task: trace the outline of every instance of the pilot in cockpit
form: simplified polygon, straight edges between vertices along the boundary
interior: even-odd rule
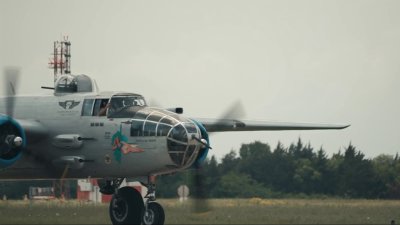
[[[107,113],[112,114],[118,112],[123,108],[124,108],[124,106],[123,99],[121,98],[114,98],[112,99],[111,100],[111,107],[109,108],[109,112]]]
[[[125,107],[134,106],[138,105],[137,104],[137,103],[134,98],[130,97],[128,97],[124,99],[123,102]]]
[[[110,106],[108,110],[108,115],[114,116],[113,115],[116,113],[120,114],[119,113],[119,112],[125,109],[128,109],[132,107],[139,106],[143,106],[145,105],[144,100],[140,101],[141,100],[136,97],[132,96],[120,96],[116,97],[113,97],[110,102]]]
[[[98,113],[98,116],[106,116],[107,109],[111,106],[110,105],[108,102],[108,99],[104,99],[101,101],[100,108],[100,109]]]

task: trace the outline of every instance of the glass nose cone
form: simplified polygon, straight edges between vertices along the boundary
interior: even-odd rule
[[[167,140],[168,151],[171,158],[174,163],[179,166],[184,166],[191,165],[194,161],[198,152],[199,148],[200,148],[198,142],[192,138],[192,136],[199,137],[199,132],[196,126],[192,123],[180,123],[172,128],[169,133]]]

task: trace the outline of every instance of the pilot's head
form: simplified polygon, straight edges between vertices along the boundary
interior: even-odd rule
[[[127,106],[131,106],[135,105],[134,102],[133,98],[125,98],[123,101],[124,105]]]
[[[113,98],[111,102],[112,108],[120,108],[124,106],[123,103],[123,99],[121,98]]]
[[[102,108],[106,107],[107,103],[107,101],[102,101],[101,104],[100,108],[101,107]]]

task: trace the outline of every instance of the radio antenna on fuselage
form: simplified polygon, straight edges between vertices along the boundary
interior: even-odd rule
[[[71,43],[68,39],[68,36],[64,36],[62,41],[54,41],[54,52],[52,53],[53,57],[54,58],[50,59],[49,66],[54,72],[54,84],[61,75],[67,74],[71,74]]]

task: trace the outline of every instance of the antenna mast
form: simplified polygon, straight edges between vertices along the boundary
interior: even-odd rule
[[[64,36],[63,41],[55,41],[54,44],[54,48],[53,57],[54,58],[50,59],[49,66],[54,72],[54,83],[56,82],[59,77],[60,76],[64,74],[71,74],[71,44],[69,40],[68,41],[68,36]]]

